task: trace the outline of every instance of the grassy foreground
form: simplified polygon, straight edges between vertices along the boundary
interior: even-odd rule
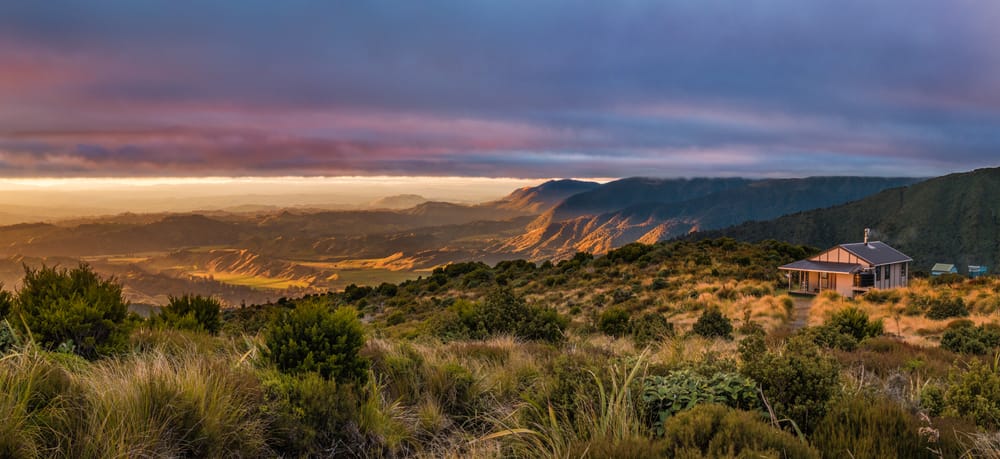
[[[792,330],[793,313],[776,277],[764,267],[809,249],[772,244],[752,245],[713,241],[687,245],[632,246],[597,259],[583,255],[555,265],[516,264],[452,266],[419,280],[220,312],[215,302],[180,296],[163,314],[147,321],[98,312],[119,309],[111,284],[79,272],[29,272],[30,282],[16,293],[0,296],[0,457],[636,457],[998,457],[1000,417],[1000,335],[992,324],[1000,280],[918,281],[911,289],[877,293],[854,301],[827,294],[815,299],[805,328]],[[66,321],[40,321],[33,312],[52,302],[66,306]]]

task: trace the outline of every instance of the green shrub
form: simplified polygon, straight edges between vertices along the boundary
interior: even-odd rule
[[[936,417],[941,415],[945,408],[944,392],[940,386],[928,384],[920,391],[920,408],[926,411],[929,416]]]
[[[316,372],[325,378],[331,378],[339,382],[365,379],[368,362],[357,354],[364,343],[364,329],[353,308],[342,307],[334,311],[320,301],[313,300],[300,303],[293,310],[284,312],[272,322],[265,333],[266,355],[281,371],[291,374]]]
[[[966,317],[969,313],[963,299],[960,297],[948,295],[943,295],[940,297],[931,299],[926,313],[926,317],[936,320],[941,320],[954,317]]]
[[[7,319],[0,319],[0,354],[3,354],[19,346],[21,343],[20,337],[17,331],[12,327]]]
[[[12,308],[14,303],[14,299],[13,295],[9,292],[3,289],[3,284],[4,283],[0,282],[0,319],[6,318],[10,312]]]
[[[39,269],[26,268],[22,287],[18,293],[15,304],[15,312],[19,314],[35,341],[47,349],[53,350],[61,346],[73,348],[76,353],[89,359],[124,351],[127,341],[129,327],[126,322],[127,304],[122,294],[122,287],[113,279],[102,279],[87,264],[81,264],[76,268],[69,270],[43,266]]]
[[[982,355],[994,350],[1000,346],[1000,328],[995,324],[983,324],[977,327],[973,326],[970,320],[967,324],[964,320],[961,324],[950,324],[942,336],[940,344],[942,348],[958,353]]]
[[[873,321],[869,320],[868,314],[861,309],[856,307],[848,307],[832,315],[825,325],[830,327],[839,333],[849,335],[859,341],[869,337],[879,336],[884,333],[884,326],[882,320]]]
[[[732,339],[733,326],[730,319],[723,314],[718,308],[709,308],[704,311],[694,325],[692,331],[696,334],[708,338],[721,337],[727,339]]]
[[[898,403],[882,398],[873,399],[869,397],[844,396],[832,403],[829,410],[809,438],[812,445],[822,452],[824,458],[838,459],[846,457],[887,458],[909,458],[934,457],[926,450],[918,433],[919,426],[914,418],[902,409]]]
[[[796,335],[789,339],[784,349],[779,352],[770,351],[754,356],[745,356],[742,373],[760,384],[761,390],[771,405],[777,416],[791,418],[802,431],[809,433],[824,415],[827,403],[837,390],[838,386],[839,369],[835,359],[823,353],[806,335]]]
[[[631,320],[629,326],[632,337],[636,344],[641,347],[652,343],[661,341],[666,338],[673,336],[674,332],[673,324],[669,323],[662,314],[650,312]]]
[[[862,296],[867,301],[877,304],[883,304],[888,303],[893,304],[897,303],[902,299],[902,295],[898,290],[890,289],[871,289]]]
[[[884,331],[884,326],[882,320],[871,321],[866,313],[860,308],[851,306],[835,313],[821,326],[803,329],[801,333],[820,346],[848,351],[853,351],[859,342],[865,339],[882,335]]]
[[[1000,366],[995,362],[985,363],[974,358],[968,365],[968,369],[953,368],[949,375],[949,384],[945,394],[946,414],[950,414],[971,419],[979,426],[985,429],[995,429],[1000,426]]]
[[[612,307],[601,312],[598,321],[598,329],[605,334],[614,337],[620,337],[624,336],[628,333],[629,329],[630,313],[624,309],[619,307]]]
[[[266,397],[266,407],[273,420],[271,433],[276,449],[294,456],[309,457],[321,456],[339,445],[361,443],[357,422],[359,406],[359,395],[355,385],[349,384],[339,384],[335,381],[323,378],[318,373],[306,373],[299,375],[290,375],[278,373],[267,373],[262,381]]]
[[[784,458],[819,458],[819,452],[791,434],[773,427],[761,421],[759,415],[719,405],[703,404],[668,419],[664,426],[664,443],[669,446],[664,457],[680,459],[691,459],[708,457],[719,458],[744,458],[761,457]]]
[[[537,306],[529,306],[522,297],[516,295],[508,288],[503,287],[494,290],[488,294],[478,303],[472,303],[459,299],[434,320],[433,327],[438,335],[447,339],[484,339],[491,336],[505,334],[513,335],[523,339],[553,342],[559,342],[565,339],[564,331],[569,321],[553,309]]]
[[[221,315],[221,303],[215,298],[198,295],[185,295],[178,297],[170,296],[168,305],[163,308],[161,312],[154,320],[172,328],[197,331],[204,331],[214,335],[218,333],[222,326]]]
[[[643,382],[642,400],[647,410],[647,418],[658,435],[663,435],[664,424],[669,418],[684,410],[688,410],[699,404],[706,403],[714,403],[736,408],[746,409],[757,408],[758,402],[756,383],[740,374],[719,372],[708,378],[690,370],[677,370],[666,376],[649,376]]]

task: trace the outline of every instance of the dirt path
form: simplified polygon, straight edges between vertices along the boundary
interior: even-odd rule
[[[814,297],[810,296],[793,296],[792,298],[794,303],[793,310],[792,320],[790,324],[791,330],[794,331],[805,327],[808,323],[809,310]]]

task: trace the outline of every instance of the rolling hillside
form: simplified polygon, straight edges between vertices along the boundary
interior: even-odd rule
[[[989,168],[939,177],[905,187],[890,189],[860,200],[835,207],[797,213],[769,221],[748,223],[718,231],[707,232],[696,237],[728,236],[749,241],[772,239],[823,247],[838,243],[860,241],[864,227],[873,229],[873,237],[888,243],[914,258],[914,270],[928,271],[934,262],[957,263],[964,272],[968,264],[986,264],[994,272],[1000,257],[1000,168]]]

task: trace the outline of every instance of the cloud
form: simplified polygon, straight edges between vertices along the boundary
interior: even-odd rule
[[[564,0],[484,2],[441,0],[422,2],[240,2],[209,1],[182,5],[165,1],[55,2],[3,2],[0,12],[0,175],[75,175],[338,174],[522,175],[527,177],[637,175],[746,175],[899,172],[895,175],[939,173],[994,164],[1000,145],[1000,15],[1000,3],[975,0],[802,1],[676,1],[583,2]]]

